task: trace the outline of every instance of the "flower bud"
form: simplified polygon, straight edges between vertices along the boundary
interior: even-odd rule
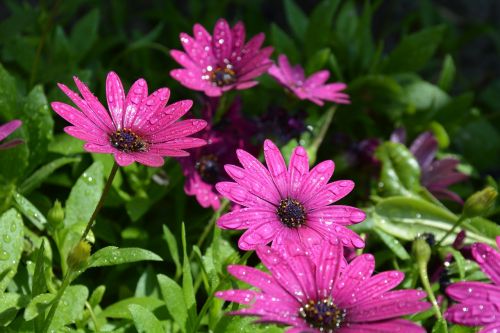
[[[73,270],[77,270],[83,266],[86,262],[90,256],[91,248],[91,244],[84,240],[80,240],[76,246],[72,249],[68,256],[67,261],[69,268]]]
[[[475,193],[468,198],[465,203],[463,209],[463,216],[470,218],[486,214],[489,209],[494,205],[498,193],[496,189],[490,186],[488,186],[480,191]]]
[[[416,259],[418,265],[426,267],[430,259],[431,255],[431,250],[430,246],[424,237],[417,237],[414,241],[412,247],[412,251]]]
[[[61,204],[59,200],[56,200],[53,207],[48,211],[47,218],[49,225],[54,229],[56,229],[63,223],[65,215],[64,209]]]

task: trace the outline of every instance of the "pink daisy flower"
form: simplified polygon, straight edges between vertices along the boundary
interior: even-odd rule
[[[500,332],[500,252],[483,243],[475,243],[472,247],[472,254],[475,260],[479,265],[481,269],[492,281],[492,283],[474,282],[463,281],[452,284],[446,290],[447,294],[453,299],[460,303],[450,306],[445,314],[445,319],[453,323],[468,326],[484,326],[478,333],[496,333]],[[500,236],[496,238],[497,245],[500,249]]]
[[[239,148],[254,148],[248,142],[247,138],[252,135],[254,131],[250,122],[243,118],[241,111],[241,99],[236,99],[234,103],[230,106],[221,123],[213,124],[213,115],[217,106],[212,103],[207,103],[203,110],[203,118],[207,120],[208,124],[206,129],[200,137],[207,141],[207,145],[191,150],[190,156],[178,159],[182,167],[185,178],[184,192],[188,195],[195,196],[199,204],[205,208],[211,207],[215,210],[219,209],[220,205],[220,195],[215,188],[215,184],[221,181],[230,180],[223,168],[225,164],[237,162],[234,151]]]
[[[237,150],[237,156],[243,168],[232,165],[225,165],[226,172],[236,182],[219,182],[215,187],[223,196],[245,208],[223,215],[217,222],[219,227],[226,229],[248,229],[239,239],[239,247],[243,250],[255,249],[259,245],[264,245],[272,241],[273,248],[288,243],[304,243],[313,247],[320,243],[322,239],[335,240],[340,239],[345,246],[361,248],[365,245],[362,238],[345,226],[365,220],[365,213],[359,209],[348,206],[330,204],[339,200],[348,194],[355,187],[351,180],[344,180],[327,183],[334,172],[334,162],[329,160],[322,162],[310,171],[307,153],[303,147],[299,146],[292,153],[288,170],[283,157],[273,142],[267,139],[264,143],[264,154],[268,170],[252,155],[242,150]]]
[[[322,246],[318,257],[314,257],[305,252],[300,245],[291,243],[280,252],[265,246],[257,247],[257,254],[270,273],[270,275],[252,267],[236,265],[228,265],[228,270],[232,275],[256,288],[249,290],[231,290],[216,292],[216,296],[225,300],[249,306],[230,313],[234,315],[257,316],[261,318],[257,322],[270,322],[291,326],[286,333],[302,333],[309,332],[334,333],[388,332],[424,333],[425,329],[408,320],[399,319],[400,316],[416,313],[428,309],[431,305],[420,300],[426,296],[425,292],[417,290],[391,290],[403,281],[404,273],[397,271],[388,271],[372,276],[375,266],[374,257],[370,254],[362,254],[346,265],[341,243],[335,244],[326,241]]]
[[[262,32],[254,37],[245,45],[245,28],[242,22],[237,22],[232,30],[225,19],[219,19],[214,28],[213,37],[208,33],[204,27],[196,23],[193,28],[193,34],[194,38],[185,33],[180,33],[180,39],[186,53],[176,50],[171,50],[171,56],[184,68],[171,70],[171,76],[189,89],[204,91],[207,96],[219,96],[224,92],[234,88],[239,90],[254,87],[257,83],[254,79],[266,71],[272,63],[269,57],[273,50],[272,46],[261,49],[265,36]]]
[[[0,125],[0,141],[4,140],[7,137],[23,124],[20,120],[13,120],[9,122],[2,125]],[[23,143],[23,139],[14,139],[0,144],[0,150],[4,150],[9,149]]]
[[[342,83],[335,83],[325,84],[329,77],[329,71],[325,70],[317,72],[306,78],[304,72],[303,68],[299,65],[292,67],[285,55],[280,55],[278,58],[279,67],[274,64],[269,68],[268,73],[273,77],[281,84],[302,100],[307,99],[318,105],[322,106],[325,100],[341,104],[346,104],[350,103],[349,96],[341,91],[346,88],[346,84]]]
[[[147,82],[143,79],[136,80],[126,96],[121,82],[117,74],[110,72],[107,77],[106,84],[106,94],[109,111],[101,104],[84,83],[74,76],[74,80],[83,98],[63,84],[59,84],[60,89],[71,99],[78,109],[62,102],[54,102],[50,105],[61,117],[72,124],[64,129],[67,134],[87,142],[83,147],[89,152],[113,154],[117,163],[121,166],[127,166],[135,161],[148,166],[158,167],[164,164],[164,156],[186,156],[190,155],[184,149],[202,146],[206,143],[203,139],[187,137],[201,130],[206,126],[206,121],[197,119],[176,121],[192,107],[192,100],[183,100],[170,105],[166,105],[171,91],[167,88],[161,88],[148,96]]]

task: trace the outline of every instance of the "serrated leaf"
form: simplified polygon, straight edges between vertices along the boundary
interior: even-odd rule
[[[0,247],[0,293],[4,291],[7,286],[14,275],[16,274],[21,255],[23,248],[23,239],[24,235],[23,228],[23,224],[21,216],[15,209],[10,209],[0,216],[0,234],[2,237]]]
[[[182,288],[173,280],[169,277],[162,274],[158,274],[157,277],[160,287],[162,295],[168,310],[170,314],[174,320],[179,326],[181,328],[182,332],[186,332],[186,328],[188,315],[188,311],[184,299],[184,294]]]
[[[72,163],[78,162],[82,159],[78,157],[63,157],[52,161],[40,168],[36,171],[21,184],[18,189],[19,193],[23,194],[27,194],[41,185],[42,182],[56,170],[61,167],[67,164]]]
[[[180,276],[182,268],[179,257],[178,249],[178,245],[175,237],[170,230],[166,225],[163,225],[163,237],[167,244],[169,250],[170,256],[171,256],[176,268],[176,272],[175,277]]]
[[[308,24],[308,18],[300,8],[297,4],[295,4],[294,0],[284,0],[285,13],[288,24],[290,28],[297,38],[302,41],[304,37]]]
[[[408,149],[402,144],[391,142],[386,142],[378,147],[376,151],[376,157],[382,162],[382,166],[379,187],[380,193],[384,196],[406,195],[415,197],[420,187],[420,169],[417,161]]]
[[[153,261],[162,261],[162,258],[156,254],[150,251],[140,248],[120,248],[113,246],[108,246],[96,252],[89,258],[87,268],[109,266],[148,260]]]
[[[379,202],[375,208],[375,212],[380,218],[374,220],[376,227],[381,229],[389,234],[402,239],[409,240],[413,240],[419,235],[426,233],[432,233],[439,241],[453,225],[457,221],[458,217],[446,209],[419,198],[404,197],[398,196],[385,199]],[[468,223],[464,223],[460,226],[467,231],[467,238],[468,242],[482,242],[494,245],[495,243],[493,239],[479,233]],[[460,230],[459,228],[444,240],[443,244],[451,244]],[[500,234],[500,227],[497,226],[497,235]]]
[[[14,199],[16,204],[16,208],[39,230],[44,230],[46,226],[47,221],[44,215],[39,211],[37,207],[32,204],[29,200],[19,193],[14,193]]]
[[[139,305],[135,304],[128,305],[128,307],[138,333],[164,333],[164,330],[160,322],[151,311]]]
[[[128,306],[132,304],[140,305],[148,310],[153,311],[162,306],[164,306],[164,302],[157,298],[151,297],[132,297],[117,302],[109,306],[97,315],[97,319],[105,318],[128,319],[132,319]]]
[[[437,26],[435,27],[429,28],[404,37],[400,43],[389,55],[384,67],[384,72],[389,73],[412,72],[417,72],[426,65],[435,52],[444,34],[444,26]]]

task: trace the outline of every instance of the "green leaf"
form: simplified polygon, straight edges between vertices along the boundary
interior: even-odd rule
[[[186,332],[186,327],[188,315],[188,311],[184,299],[184,294],[182,288],[172,279],[166,275],[158,274],[157,277],[160,287],[162,295],[169,313],[174,320],[179,326],[181,328],[182,332]]]
[[[30,153],[29,162],[30,170],[33,170],[45,157],[48,145],[53,137],[53,129],[54,123],[51,112],[49,109],[47,100],[43,91],[42,85],[36,85],[25,99],[22,111],[22,115],[20,118],[23,122],[23,126],[26,130],[27,136],[27,143]]]
[[[331,51],[329,48],[325,48],[319,50],[311,57],[307,63],[306,68],[306,73],[311,74],[312,74],[324,68],[325,68],[327,63],[330,58]]]
[[[1,215],[0,220],[0,235],[2,235],[0,241],[0,293],[3,292],[17,271],[18,266],[23,248],[23,239],[24,235],[23,228],[23,224],[21,216],[15,209],[10,209]]]
[[[330,38],[332,27],[333,17],[340,2],[339,0],[324,0],[318,4],[311,13],[305,36],[305,48],[309,55],[313,54],[315,51],[328,45]]]
[[[381,201],[375,206],[375,211],[380,217],[374,220],[376,228],[380,228],[387,233],[401,239],[410,240],[414,239],[419,235],[425,233],[431,233],[435,235],[436,239],[441,239],[457,220],[457,217],[446,209],[419,198],[401,197],[391,197]],[[477,232],[473,227],[466,223],[461,225],[467,232],[467,238],[469,242],[482,242],[494,245],[494,239]],[[459,228],[444,240],[443,244],[451,244],[460,230]],[[500,234],[500,228],[498,225],[496,235]]]
[[[8,325],[15,317],[19,309],[26,307],[29,302],[29,296],[22,295],[15,293],[0,293],[0,327],[4,327]]]
[[[69,252],[79,240],[85,227],[97,205],[102,193],[104,184],[103,177],[103,165],[99,162],[94,162],[79,178],[73,187],[66,202],[65,211],[64,228],[57,231],[57,236],[56,241],[60,251],[62,268],[65,273],[66,259]]]
[[[89,299],[89,303],[92,308],[96,307],[101,302],[105,292],[106,288],[106,286],[104,285],[100,285],[93,291]]]
[[[165,240],[167,244],[168,249],[176,268],[176,272],[175,277],[180,276],[182,268],[179,257],[178,248],[177,242],[175,237],[170,230],[166,225],[163,225],[163,237]]]
[[[432,333],[446,333],[448,332],[447,328],[447,324],[445,320],[443,319],[438,319],[434,325],[432,329]]]
[[[28,321],[32,320],[37,317],[46,310],[48,309],[52,302],[55,297],[55,294],[49,293],[43,293],[45,294],[40,294],[33,298],[30,302],[26,308],[24,312],[24,319]]]
[[[16,208],[31,222],[35,225],[36,228],[40,230],[44,230],[46,226],[47,221],[44,215],[26,198],[18,193],[14,193],[14,199],[16,204]]]
[[[227,333],[231,333],[235,332],[242,333],[282,333],[284,329],[275,325],[265,324],[261,324],[255,323],[255,318],[250,317],[234,316],[225,316],[221,318],[213,332]]]
[[[300,8],[299,6],[295,4],[294,0],[284,0],[285,13],[288,24],[290,28],[297,38],[301,41],[303,41],[304,37],[308,24],[308,18]]]
[[[80,140],[68,135],[64,133],[54,136],[53,141],[49,144],[48,149],[49,152],[61,154],[66,156],[84,152],[85,151],[83,148],[84,142]]]
[[[151,311],[139,305],[135,304],[130,304],[128,307],[138,333],[164,333],[164,330],[160,322]]]
[[[453,83],[455,76],[456,72],[456,68],[453,59],[451,55],[447,54],[443,62],[443,65],[438,82],[438,86],[444,91],[449,91]]]
[[[73,51],[73,55],[77,60],[82,59],[89,50],[95,41],[97,37],[97,33],[100,14],[98,9],[94,9],[78,21],[75,25],[73,29],[69,38],[69,42]]]
[[[452,254],[455,260],[455,263],[459,272],[460,280],[464,280],[465,278],[465,259],[461,253],[453,248],[450,247],[446,249]]]
[[[401,42],[389,55],[384,67],[384,73],[416,72],[423,68],[428,62],[435,52],[442,39],[444,32],[444,26],[437,26],[435,27],[429,28],[404,37]]]
[[[161,257],[150,251],[140,248],[120,248],[113,246],[108,246],[96,252],[89,258],[87,268],[109,266],[148,260],[153,261],[162,261]]]
[[[408,100],[411,104],[412,109],[419,111],[438,110],[444,106],[448,103],[449,99],[448,95],[438,87],[434,85],[424,81],[418,81],[414,82],[404,88],[408,96]]]
[[[72,286],[69,286],[64,293],[57,308],[55,315],[52,321],[48,331],[51,332],[56,331],[60,328],[71,323],[73,323],[82,316],[84,308],[88,295],[88,290],[86,286],[80,285],[76,285]]]
[[[164,302],[157,298],[151,297],[132,297],[117,302],[109,306],[97,315],[97,319],[107,318],[124,319],[133,319],[128,308],[130,304],[136,304],[141,306],[151,311],[153,311],[163,306],[164,306]]]
[[[271,34],[272,44],[276,50],[276,54],[286,54],[289,60],[292,64],[300,60],[297,50],[297,48],[294,42],[280,27],[273,23],[271,25]]]
[[[408,149],[402,144],[390,142],[386,142],[377,148],[376,152],[376,156],[382,163],[382,167],[379,186],[379,190],[383,196],[407,195],[411,196],[415,196],[420,187],[420,169],[417,161]]]
[[[36,188],[41,185],[43,181],[55,171],[59,168],[70,163],[73,163],[81,161],[81,158],[77,157],[63,157],[52,161],[40,168],[36,171],[21,184],[18,189],[19,193],[26,195]]]
[[[45,247],[45,239],[43,239],[36,253],[35,266],[34,272],[33,276],[31,298],[35,297],[40,294],[45,292],[47,289],[45,278],[45,266],[44,268],[45,261],[45,257],[44,253]]]
[[[401,243],[397,239],[380,229],[374,228],[373,230],[387,246],[396,256],[402,260],[406,260],[410,259],[410,256],[406,250]],[[377,215],[375,215],[375,218],[377,218]]]
[[[190,262],[189,258],[187,254],[187,245],[186,241],[185,226],[183,222],[182,227],[182,233],[181,240],[182,238],[183,256],[183,265],[182,286],[186,307],[188,310],[188,325],[194,322],[196,318],[196,301],[195,294],[192,277]],[[190,331],[189,327],[187,331]]]

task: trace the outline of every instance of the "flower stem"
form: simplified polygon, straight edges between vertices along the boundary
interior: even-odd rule
[[[98,203],[87,224],[86,228],[83,233],[81,237],[81,240],[85,240],[87,236],[90,231],[94,221],[104,202],[108,192],[111,187],[112,183],[118,169],[118,165],[115,160],[112,168],[104,188],[101,196]]]
[[[440,309],[433,291],[431,287],[430,282],[428,277],[427,264],[420,261],[418,261],[418,268],[421,280],[424,287],[427,293],[433,307],[435,314],[438,319],[443,319]]]
[[[467,218],[463,213],[460,217],[454,224],[445,234],[436,244],[437,247],[439,247],[444,240],[451,234],[455,231],[456,228],[464,222]]]
[[[65,291],[70,284],[71,280],[71,276],[73,272],[71,268],[69,268],[63,280],[62,284],[57,293],[53,301],[48,314],[46,318],[41,332],[46,333],[48,330],[52,321],[60,301]]]

